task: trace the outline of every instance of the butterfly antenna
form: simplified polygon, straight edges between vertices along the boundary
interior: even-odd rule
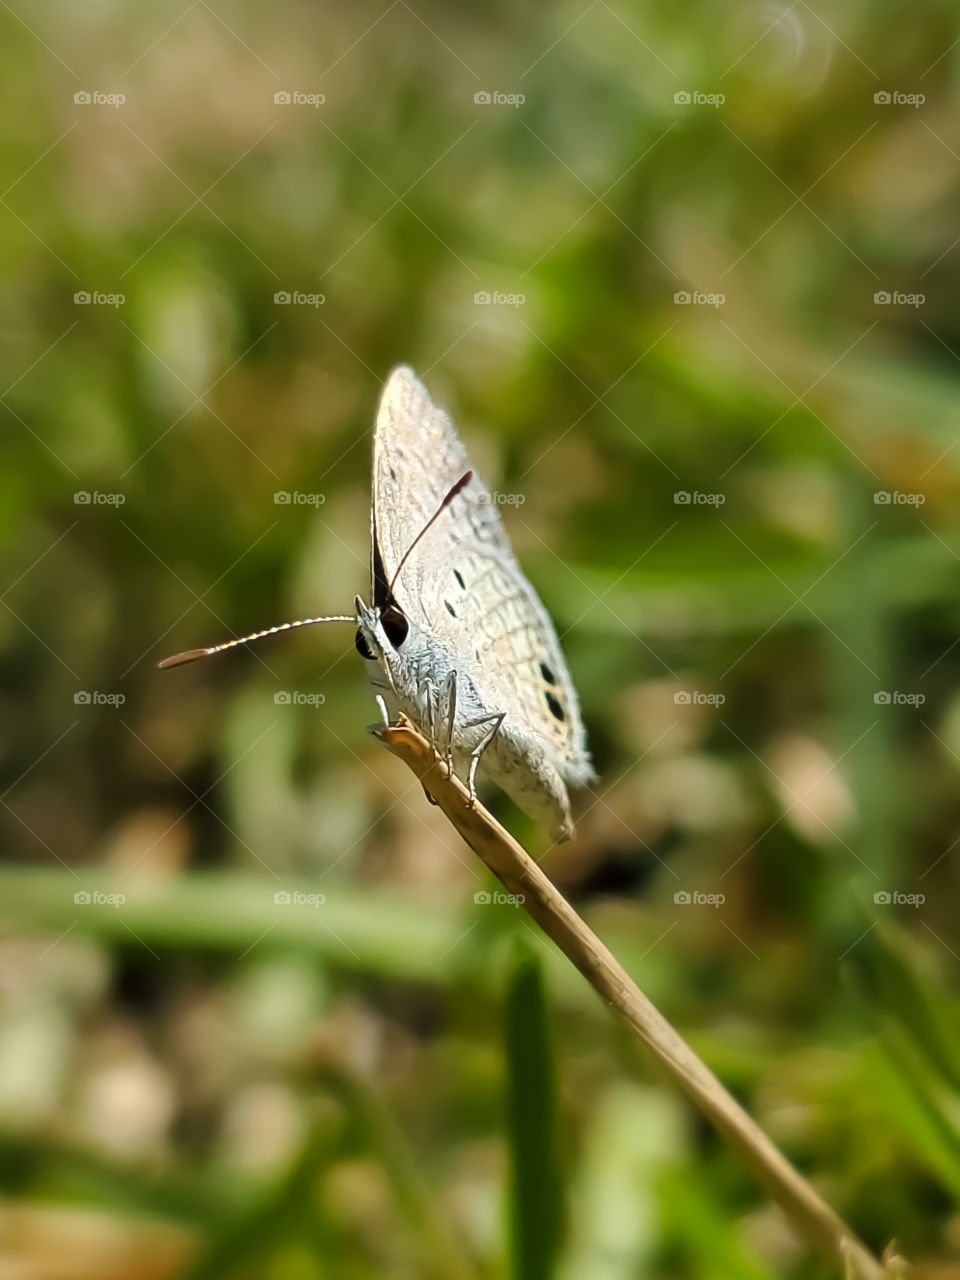
[[[356,618],[346,615],[333,615],[324,617],[301,619],[274,626],[209,647],[192,649],[169,656],[157,664],[161,670],[189,663],[259,639],[266,636],[317,623],[337,621],[354,622]],[[451,488],[437,509],[414,539],[401,559],[388,588],[390,594],[402,568],[411,553],[425,534],[458,494],[465,488],[472,478],[473,472],[468,470]]]
[[[388,588],[388,594],[392,597],[394,586],[405,563],[416,546],[444,511],[469,483],[473,476],[472,470],[468,470],[455,483],[448,492],[434,513],[413,540],[402,557],[393,575]]]
[[[205,648],[190,649],[165,658],[156,665],[161,669],[165,669],[189,663],[259,639],[263,637],[296,628],[324,622],[340,621],[347,622],[355,622],[355,618],[345,615],[301,619],[274,626],[237,638]]]

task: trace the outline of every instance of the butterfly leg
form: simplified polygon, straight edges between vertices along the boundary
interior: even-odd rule
[[[441,695],[441,701],[438,707],[438,712],[443,708],[445,715],[445,721],[442,726],[436,726],[442,728],[443,734],[442,743],[438,736],[438,749],[442,746],[441,754],[447,766],[449,776],[453,775],[453,747],[457,702],[457,687],[456,670],[451,670],[445,679]]]
[[[421,730],[432,745],[436,746],[436,724],[438,716],[436,689],[432,681],[425,679],[419,684],[417,699],[417,721]],[[421,783],[426,798],[431,805],[437,805],[436,801],[425,785]]]
[[[419,686],[418,699],[421,727],[431,744],[447,766],[449,774],[453,772],[453,747],[457,701],[456,672],[451,670],[444,680],[442,686],[438,686],[428,679],[423,680]]]
[[[417,713],[416,720],[421,730],[432,744],[436,744],[436,722],[437,718],[436,703],[436,689],[432,681],[425,678],[419,685],[417,695]]]
[[[467,729],[489,725],[489,731],[471,752],[467,783],[470,797],[470,807],[474,806],[476,799],[475,777],[482,753],[492,742],[504,720],[506,713],[493,713],[468,722],[462,728]]]

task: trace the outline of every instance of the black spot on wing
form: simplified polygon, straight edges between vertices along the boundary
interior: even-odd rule
[[[457,616],[454,608],[448,600],[444,600],[445,607],[450,615],[455,618]]]
[[[541,661],[539,665],[541,675],[548,684],[556,686],[557,682],[556,678],[548,664]]]
[[[564,710],[560,702],[552,692],[547,691],[546,696],[547,705],[552,715],[559,721],[563,721],[566,719]]]
[[[463,577],[460,572],[456,569],[454,569],[454,575],[461,589],[465,589],[465,582]]]

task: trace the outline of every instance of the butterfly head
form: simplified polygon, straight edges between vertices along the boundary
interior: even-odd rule
[[[382,608],[368,606],[358,595],[355,600],[357,630],[355,640],[356,649],[366,660],[376,660],[389,671],[409,633],[409,621],[394,600]]]

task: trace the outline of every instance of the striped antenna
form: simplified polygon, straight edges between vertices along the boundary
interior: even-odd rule
[[[332,621],[355,622],[355,617],[344,615],[301,619],[274,626],[209,647],[192,649],[175,654],[164,659],[157,664],[161,670],[189,663],[259,639],[263,637],[299,627]]]
[[[393,575],[388,587],[388,593],[392,598],[393,588],[405,563],[413,550],[435,522],[452,502],[469,483],[473,476],[472,470],[468,470],[452,486],[437,509],[415,537],[403,555]]]
[[[331,616],[296,620],[268,628],[206,648],[191,649],[169,656],[158,663],[158,668],[165,669],[189,663],[259,639],[263,637],[299,627],[334,621],[355,622],[355,617],[346,615]],[[455,482],[437,509],[408,547],[394,573],[388,588],[390,595],[402,568],[410,554],[427,531],[472,479],[473,471],[468,471]]]

